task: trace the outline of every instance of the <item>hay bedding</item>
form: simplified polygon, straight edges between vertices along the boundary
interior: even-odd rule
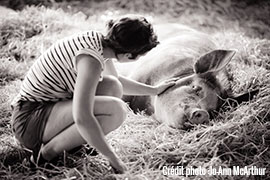
[[[120,157],[127,165],[129,170],[123,175],[115,175],[104,157],[100,155],[94,157],[86,156],[79,157],[68,154],[63,154],[60,159],[62,165],[51,170],[42,168],[35,171],[30,171],[28,159],[29,152],[21,149],[12,137],[8,120],[10,116],[10,110],[8,106],[11,97],[15,95],[19,87],[20,79],[31,63],[30,55],[38,56],[41,50],[33,50],[33,54],[23,51],[33,46],[40,48],[40,40],[42,39],[42,45],[49,46],[53,39],[60,36],[61,32],[68,34],[76,31],[76,26],[87,27],[89,23],[100,19],[85,9],[85,14],[89,15],[88,22],[83,14],[74,16],[59,10],[58,11],[46,9],[29,8],[22,12],[18,12],[21,17],[17,23],[5,23],[13,19],[7,18],[0,27],[15,29],[8,34],[1,34],[2,39],[12,35],[6,40],[5,44],[1,44],[1,51],[6,53],[1,54],[1,62],[6,62],[8,57],[10,64],[5,66],[0,65],[1,70],[5,70],[2,76],[6,74],[10,77],[3,81],[0,88],[1,100],[0,156],[2,161],[0,165],[0,177],[6,179],[33,179],[37,177],[44,179],[48,178],[55,179],[168,179],[177,179],[181,177],[173,176],[167,177],[162,174],[162,167],[167,166],[200,167],[204,168],[217,167],[229,168],[233,166],[254,166],[267,168],[267,174],[263,177],[223,176],[198,176],[182,177],[186,179],[265,179],[270,178],[269,172],[270,164],[270,154],[268,149],[270,144],[270,125],[269,120],[270,98],[269,50],[270,46],[269,35],[265,30],[267,24],[264,18],[267,6],[258,6],[263,9],[252,14],[246,13],[251,11],[250,7],[257,8],[256,4],[248,7],[242,0],[240,4],[233,1],[210,1],[206,0],[195,3],[191,1],[169,1],[165,3],[161,1],[135,1],[131,3],[126,3],[122,0],[115,0],[93,4],[93,8],[115,7],[130,11],[138,9],[143,12],[156,11],[155,14],[162,14],[160,21],[169,17],[176,22],[182,22],[193,27],[200,27],[203,31],[208,32],[216,39],[220,48],[234,48],[238,50],[237,56],[233,60],[228,68],[231,81],[230,87],[234,93],[240,93],[252,89],[260,88],[260,92],[254,100],[240,105],[236,108],[230,107],[218,113],[217,117],[207,125],[198,125],[188,132],[172,129],[158,122],[152,117],[145,116],[143,112],[139,114],[129,112],[128,117],[122,126],[107,137],[109,142]],[[16,47],[20,57],[25,57],[22,62],[17,62],[15,56],[9,52],[14,52],[12,45],[13,40],[17,41]],[[27,20],[22,18],[32,18],[27,13],[33,13],[37,18],[43,18],[43,24],[36,23],[37,26],[31,26],[33,19]],[[67,20],[61,23],[57,22],[50,17],[58,15],[65,16]],[[16,63],[25,68],[15,71],[11,67]],[[80,20],[80,24],[73,25],[72,23]],[[25,29],[15,27],[22,24]],[[74,19],[71,24],[67,19]],[[258,18],[260,23],[254,23]],[[43,27],[46,21],[47,27]],[[250,23],[245,24],[243,20]],[[244,28],[251,25],[251,28]],[[226,24],[231,26],[226,28]]]

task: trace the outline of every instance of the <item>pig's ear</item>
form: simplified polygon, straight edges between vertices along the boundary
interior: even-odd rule
[[[194,69],[195,73],[199,74],[208,73],[214,73],[219,71],[225,67],[230,61],[235,54],[237,52],[234,50],[214,50],[210,52],[209,52],[198,59],[194,66]]]

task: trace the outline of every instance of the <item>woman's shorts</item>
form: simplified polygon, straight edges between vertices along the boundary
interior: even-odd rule
[[[13,131],[16,137],[22,145],[36,153],[38,152],[42,143],[42,139],[45,127],[51,111],[55,104],[55,102],[35,102],[25,101],[21,101],[14,107],[13,108],[12,121]]]

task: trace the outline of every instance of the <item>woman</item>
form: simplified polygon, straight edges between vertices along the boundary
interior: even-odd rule
[[[12,118],[13,130],[17,139],[26,147],[33,151],[33,158],[36,163],[42,160],[50,161],[59,154],[64,151],[68,151],[83,144],[87,143],[93,146],[100,152],[107,157],[112,167],[122,174],[126,168],[124,164],[112,150],[103,136],[119,127],[126,117],[126,107],[124,103],[121,99],[123,93],[130,95],[157,95],[174,83],[163,83],[155,87],[140,83],[118,75],[115,69],[112,59],[116,59],[120,62],[124,62],[136,60],[136,58],[150,50],[158,44],[157,38],[153,31],[151,24],[143,17],[133,15],[111,20],[108,24],[107,34],[104,37],[101,33],[94,31],[90,31],[67,38],[60,41],[51,46],[47,51],[42,54],[29,70],[22,84],[21,90],[12,103],[13,109],[13,114]]]

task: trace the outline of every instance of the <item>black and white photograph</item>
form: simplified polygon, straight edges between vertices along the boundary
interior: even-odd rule
[[[48,180],[213,180],[270,180],[270,0],[71,0],[0,0],[0,180]]]

